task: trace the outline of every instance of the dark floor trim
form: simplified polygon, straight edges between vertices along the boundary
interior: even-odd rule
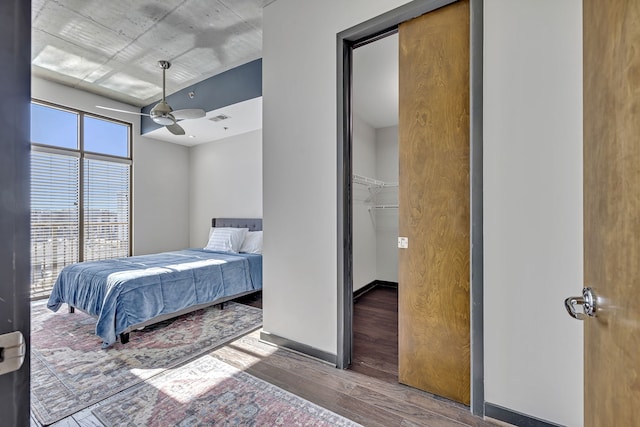
[[[337,356],[319,349],[285,338],[267,332],[261,331],[260,336],[261,340],[271,344],[298,352],[303,354],[329,363],[335,366],[337,362]]]
[[[398,288],[398,282],[387,281],[381,280],[376,280],[376,285],[378,286],[385,287]]]
[[[353,294],[353,302],[355,303],[357,299],[372,290],[377,286],[377,281],[375,280],[359,289],[354,291]]]
[[[562,427],[561,425],[549,422],[514,411],[500,406],[485,402],[484,408],[485,416],[491,418],[521,427]]]
[[[398,288],[398,283],[389,281],[375,280],[357,290],[353,292],[353,298],[354,304],[357,299],[379,286],[384,287]]]

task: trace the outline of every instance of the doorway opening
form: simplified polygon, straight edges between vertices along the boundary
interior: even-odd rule
[[[339,368],[346,368],[352,365],[354,352],[353,330],[354,312],[354,245],[356,241],[354,216],[353,183],[354,165],[353,152],[355,123],[353,117],[354,110],[353,83],[354,50],[359,46],[370,43],[396,32],[399,24],[456,2],[451,0],[431,1],[417,0],[338,34],[337,41],[337,121],[338,133],[337,156],[337,179],[338,207],[337,211],[338,273],[338,327],[337,364]],[[483,416],[484,412],[483,343],[482,282],[482,102],[482,0],[470,0],[469,89],[469,145],[470,251],[470,321],[471,325],[470,356],[471,372],[470,376],[471,410],[475,415]]]
[[[398,139],[398,30],[391,30],[385,34],[354,46],[353,53],[352,86],[352,186],[353,294],[353,349],[351,370],[392,383],[398,383],[398,188],[399,184]]]

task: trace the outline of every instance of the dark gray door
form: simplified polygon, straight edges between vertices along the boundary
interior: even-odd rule
[[[29,353],[28,349],[30,322],[29,289],[30,278],[29,193],[30,73],[31,0],[1,0],[0,5],[0,220],[0,335],[19,330],[24,335],[27,345],[26,358],[20,370],[0,375],[0,424],[10,426],[28,426],[30,415],[29,399],[30,385]]]

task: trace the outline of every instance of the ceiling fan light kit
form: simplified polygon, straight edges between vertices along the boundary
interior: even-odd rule
[[[163,96],[163,100],[154,106],[150,112],[150,116],[154,122],[163,125],[170,125],[175,123],[175,117],[171,114],[172,110],[170,106],[166,102]]]
[[[152,116],[152,119],[158,124],[165,126],[175,124],[175,119],[172,119],[169,114],[169,116]]]
[[[165,60],[161,60],[157,62],[162,70],[162,100],[152,108],[149,114],[139,113],[135,113],[128,111],[99,106],[96,107],[125,113],[149,116],[156,123],[166,127],[168,131],[175,135],[185,135],[185,130],[176,122],[179,120],[195,119],[205,117],[206,113],[203,109],[191,109],[173,110],[166,101],[166,83],[165,76],[166,70],[170,68],[171,63]]]

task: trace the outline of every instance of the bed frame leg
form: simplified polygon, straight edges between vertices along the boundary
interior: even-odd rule
[[[121,344],[127,344],[129,341],[129,333],[122,333],[121,332],[120,337]]]
[[[68,312],[70,313],[74,313],[75,311],[75,307],[69,305],[68,308]]]

